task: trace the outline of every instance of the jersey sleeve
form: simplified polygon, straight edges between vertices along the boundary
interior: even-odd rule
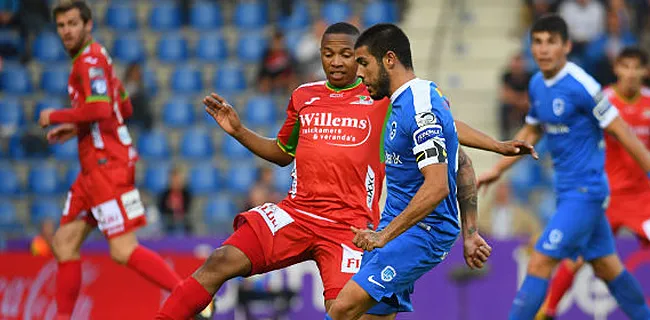
[[[57,110],[50,115],[50,122],[54,124],[61,123],[78,123],[98,121],[110,117],[112,110],[110,104],[111,100],[109,91],[111,83],[108,82],[109,70],[105,58],[95,55],[89,55],[77,58],[72,71],[79,82],[85,100],[77,108],[62,110]]]
[[[408,134],[412,136],[413,144],[412,152],[420,170],[429,165],[447,163],[446,140],[444,136],[445,114],[441,111],[449,107],[446,102],[437,90],[431,90],[430,94],[434,96],[430,98],[425,94],[419,95],[414,93],[413,103],[415,108],[415,113],[413,117],[404,120],[409,122],[406,127],[409,131]]]
[[[535,101],[533,97],[533,88],[532,81],[530,81],[529,84],[528,92],[529,104],[529,109],[525,119],[526,124],[533,125],[539,125],[540,122],[537,115],[537,111],[536,109],[537,107],[534,102]]]
[[[619,114],[617,109],[612,105],[607,96],[598,83],[590,84],[584,85],[578,93],[578,106],[597,122],[601,128],[606,128]]]
[[[297,149],[300,127],[300,123],[298,113],[294,106],[294,98],[293,94],[289,101],[286,112],[287,116],[282,126],[277,135],[277,143],[280,148],[286,153],[295,157],[296,147]]]

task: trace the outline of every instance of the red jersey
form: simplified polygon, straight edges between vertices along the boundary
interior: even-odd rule
[[[605,168],[608,176],[610,187],[612,193],[628,193],[645,192],[650,191],[650,185],[646,174],[636,161],[615,138],[606,134],[605,136],[606,146],[606,161]],[[605,93],[611,102],[618,110],[621,117],[628,125],[646,147],[650,149],[650,89],[644,87],[636,98],[634,98],[631,102],[617,94],[613,87],[607,87]]]
[[[109,161],[121,165],[130,165],[136,160],[137,154],[131,145],[132,141],[122,115],[123,110],[133,113],[127,95],[121,84],[114,75],[112,61],[105,49],[98,43],[91,41],[82,48],[73,59],[73,64],[68,85],[68,91],[71,102],[72,108],[64,110],[57,110],[50,115],[51,124],[72,123],[77,125],[79,158],[82,171],[87,172],[101,164]]]
[[[389,100],[373,101],[365,87],[359,79],[355,84],[347,88],[337,89],[333,88],[325,81],[304,84],[293,92],[287,108],[287,117],[277,137],[277,143],[286,152],[295,157],[292,183],[288,195],[281,203],[297,210],[317,220],[326,220],[338,222],[362,228],[377,226],[379,218],[379,197],[384,177],[384,168],[381,148],[384,124],[389,110]]]

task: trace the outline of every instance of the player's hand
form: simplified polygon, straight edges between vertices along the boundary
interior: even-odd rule
[[[76,136],[77,133],[75,124],[64,124],[48,131],[47,135],[47,139],[50,144],[63,143]]]
[[[535,149],[532,145],[527,142],[518,140],[511,140],[502,142],[501,141],[498,149],[500,154],[507,156],[516,156],[530,154],[535,160],[540,159]]]
[[[368,229],[362,230],[356,228],[352,226],[351,229],[355,234],[353,241],[354,245],[366,251],[371,251],[375,248],[379,248],[383,247],[386,243],[383,237],[381,232],[376,232],[372,230]]]
[[[48,127],[50,124],[50,114],[56,110],[57,109],[52,108],[48,108],[41,111],[39,117],[38,122],[41,127],[44,128]]]
[[[479,189],[479,191],[482,187],[483,189],[484,194],[487,190],[487,187],[491,184],[495,182],[499,179],[501,175],[501,171],[496,168],[494,168],[489,171],[482,174],[478,177],[477,184],[477,189]]]
[[[237,134],[242,127],[240,119],[237,113],[231,105],[222,97],[213,92],[210,96],[206,96],[203,100],[203,102],[206,107],[205,109],[224,130],[229,134],[233,136]]]
[[[472,269],[480,269],[484,266],[488,259],[491,254],[492,249],[482,237],[476,232],[470,235],[469,235],[464,238],[464,256],[466,264]]]

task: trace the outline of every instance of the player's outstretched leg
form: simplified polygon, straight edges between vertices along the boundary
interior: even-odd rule
[[[53,252],[58,262],[58,267],[56,277],[56,292],[57,314],[57,320],[65,320],[71,318],[74,308],[81,286],[82,274],[80,256],[80,248],[87,235],[92,231],[92,227],[83,221],[79,220],[60,225],[53,238]]]
[[[354,281],[348,281],[337,297],[336,299],[327,312],[331,320],[353,320],[358,319],[374,306],[377,302],[358,284]]]
[[[559,264],[550,284],[546,301],[542,311],[545,316],[551,318],[555,316],[557,307],[562,298],[572,285],[576,273],[577,273],[584,263],[581,258],[577,261],[573,261],[569,259],[563,261]]]
[[[134,231],[117,236],[117,237],[109,239],[110,253],[113,260],[128,267],[158,286],[169,291],[173,290],[173,288],[181,282],[180,276],[156,253],[140,245],[139,245]]]
[[[635,320],[645,320],[650,319],[650,310],[647,305],[641,288],[638,282],[624,267],[618,256],[613,254],[590,261],[593,267],[595,275],[606,282],[610,292],[615,298],[620,307],[629,318]]]
[[[248,275],[251,271],[252,266],[248,257],[239,249],[230,245],[225,245],[215,250],[199,269],[190,277],[184,280],[174,289],[172,293],[165,302],[163,306],[156,316],[156,319],[166,319],[185,320],[195,315],[205,308],[211,301],[213,296],[226,281],[235,277]]]
[[[510,311],[509,320],[528,320],[534,318],[545,298],[548,286],[550,276],[558,260],[543,254],[537,251],[533,251],[528,267],[527,274],[516,296]]]

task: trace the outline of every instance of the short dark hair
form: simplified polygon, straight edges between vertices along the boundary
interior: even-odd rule
[[[640,64],[643,66],[647,66],[648,62],[648,56],[646,52],[637,47],[625,47],[619,54],[617,57],[616,61],[619,61],[623,59],[630,58],[638,59]]]
[[[92,13],[90,8],[86,2],[82,0],[60,0],[54,7],[52,10],[52,15],[55,21],[58,14],[61,14],[74,9],[78,9],[80,13],[81,18],[85,24],[92,19]]]
[[[568,27],[564,19],[560,16],[556,14],[546,14],[541,17],[536,21],[534,23],[531,29],[530,33],[531,41],[534,33],[545,32],[552,34],[559,34],[563,42],[568,41]]]
[[[338,22],[327,27],[327,28],[324,33],[324,35],[331,34],[342,34],[354,36],[356,37],[359,36],[360,32],[357,27],[349,23],[345,22]]]
[[[393,51],[399,60],[407,69],[412,70],[413,66],[409,39],[403,31],[397,26],[393,24],[376,24],[363,32],[356,41],[355,45],[355,49],[363,46],[367,46],[370,53],[372,55],[379,61],[385,56],[388,51]]]

